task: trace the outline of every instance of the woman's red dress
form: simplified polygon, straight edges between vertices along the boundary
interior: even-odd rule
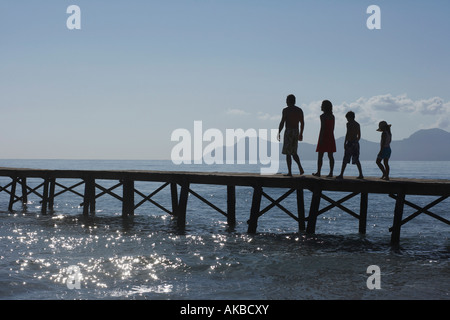
[[[335,122],[334,117],[330,118],[327,118],[323,115],[320,117],[325,119],[321,119],[321,131],[319,136],[319,140],[317,145],[316,152],[321,152],[325,153],[332,152],[336,152],[336,145],[334,135],[334,130]]]

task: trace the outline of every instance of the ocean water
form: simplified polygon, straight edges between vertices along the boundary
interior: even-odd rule
[[[259,218],[257,235],[247,234],[247,228],[252,196],[251,188],[237,187],[236,226],[232,229],[227,226],[225,217],[191,195],[188,202],[186,231],[178,232],[175,219],[148,202],[137,209],[134,217],[121,219],[121,202],[109,195],[98,198],[95,216],[84,217],[80,206],[81,198],[68,192],[56,198],[53,215],[41,215],[39,198],[30,194],[27,205],[16,204],[12,213],[7,211],[9,195],[0,191],[0,299],[70,299],[237,300],[372,299],[431,299],[448,300],[450,296],[450,226],[423,214],[402,226],[400,247],[391,247],[388,228],[392,225],[394,200],[385,195],[369,195],[367,234],[358,234],[358,220],[336,208],[319,216],[315,235],[307,235],[298,231],[297,222],[276,207]],[[205,165],[175,166],[170,161],[0,160],[0,166],[52,169],[103,169],[222,171],[241,171],[258,172],[258,165],[212,166]],[[391,177],[410,177],[440,179],[450,179],[450,162],[397,162],[391,162]],[[226,210],[226,188],[222,186],[192,185],[192,189],[220,207]],[[367,272],[368,267],[374,265],[379,267],[379,289],[369,289],[367,283],[372,274]],[[450,200],[448,199],[429,210],[449,220]],[[362,162],[365,176],[379,176],[379,171],[374,162]],[[136,189],[149,195],[161,183],[136,183]],[[169,190],[164,189],[154,200],[170,208]],[[406,197],[413,202],[423,207],[437,197]],[[296,200],[293,193],[281,203],[295,212]],[[316,170],[316,161],[302,161],[306,173],[310,174]],[[357,197],[344,204],[358,211],[359,201]],[[266,189],[267,193],[276,198],[282,194],[282,190]],[[347,166],[346,175],[358,175],[355,166]],[[311,194],[305,190],[305,208],[309,208]],[[115,181],[98,181],[104,187],[115,185]],[[344,194],[327,192],[334,199],[340,199]],[[0,186],[5,186],[10,180],[0,176]],[[416,210],[405,207],[404,218]],[[67,180],[59,182],[69,187],[76,182]],[[287,172],[283,162],[279,171]],[[341,166],[337,160],[335,174]],[[30,179],[30,185],[41,183]],[[74,189],[82,193],[83,186]],[[325,160],[324,172],[329,168]],[[328,204],[322,199],[321,207]],[[270,203],[263,201],[262,208]]]

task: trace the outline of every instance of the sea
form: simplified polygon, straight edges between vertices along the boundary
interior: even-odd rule
[[[229,227],[224,216],[193,196],[189,196],[185,231],[177,229],[175,219],[149,201],[137,208],[134,216],[123,219],[121,215],[121,202],[112,196],[105,195],[97,199],[95,215],[84,217],[80,197],[70,191],[57,196],[52,214],[42,215],[40,197],[30,194],[25,205],[15,203],[12,213],[8,211],[9,194],[0,191],[0,300],[166,300],[189,301],[224,300],[237,301],[357,300],[450,300],[450,226],[425,214],[420,215],[402,226],[399,246],[391,246],[389,229],[392,225],[395,200],[386,195],[369,194],[366,235],[358,234],[358,220],[337,207],[319,216],[315,235],[300,232],[296,221],[276,206],[259,218],[257,234],[247,234],[247,227],[252,197],[252,188],[236,187],[236,226]],[[259,165],[175,165],[171,161],[91,160],[0,160],[0,167],[51,169],[205,171],[214,172],[259,172]],[[450,179],[450,162],[411,162],[391,161],[391,178],[402,177],[432,179]],[[191,189],[226,211],[226,186],[192,185]],[[449,220],[450,198],[428,210]],[[151,199],[171,209],[170,189],[165,188]],[[362,161],[364,176],[380,176],[379,170],[373,161]],[[147,195],[159,187],[162,183],[136,182],[135,188]],[[423,207],[437,197],[407,196],[407,200]],[[292,194],[280,204],[296,213],[296,194]],[[307,175],[316,171],[316,161],[301,161]],[[343,204],[358,213],[360,198],[356,197]],[[275,200],[285,192],[281,189],[264,189]],[[344,176],[357,176],[356,167],[348,165]],[[338,200],[346,194],[336,192],[325,192],[330,198]],[[109,188],[118,182],[104,180],[97,183]],[[309,208],[311,193],[305,190],[305,208]],[[78,181],[56,181],[69,188]],[[0,187],[10,183],[10,178],[0,177]],[[404,218],[417,210],[405,206]],[[286,165],[280,161],[280,174],[286,173]],[[340,170],[341,161],[336,161],[335,174]],[[29,179],[30,186],[38,186],[40,182]],[[72,189],[83,194],[83,185]],[[261,208],[271,203],[264,199]],[[327,160],[322,171],[327,174]],[[322,199],[321,208],[329,204]],[[113,190],[121,196],[121,188]],[[294,164],[294,174],[298,173]]]

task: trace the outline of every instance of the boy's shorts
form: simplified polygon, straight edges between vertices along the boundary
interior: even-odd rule
[[[349,141],[345,146],[345,151],[343,161],[345,163],[350,163],[350,160],[352,160],[352,164],[356,164],[359,160],[360,149],[359,142],[357,141]]]

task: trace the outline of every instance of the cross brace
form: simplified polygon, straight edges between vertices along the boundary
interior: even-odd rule
[[[421,207],[409,201],[403,199],[403,203],[417,210],[417,211],[412,214],[406,218],[400,221],[400,226],[408,222],[416,217],[422,213],[423,213],[443,222],[450,225],[450,221],[429,211],[429,209],[448,198],[450,196],[442,196],[423,207]],[[398,196],[394,194],[393,194],[388,195],[393,199],[398,200]],[[394,227],[390,227],[389,230],[391,233]]]
[[[304,206],[303,189],[292,188],[279,197],[275,200],[265,192],[261,186],[255,186],[252,201],[252,205],[250,213],[250,217],[248,221],[248,233],[255,233],[256,231],[258,218],[267,212],[271,209],[276,206],[291,217],[298,222],[299,230],[303,231],[305,227]],[[291,212],[279,203],[282,201],[295,191],[297,191],[297,204],[298,216],[296,216]],[[260,206],[262,195],[271,202],[271,203],[262,210],[260,210]]]

